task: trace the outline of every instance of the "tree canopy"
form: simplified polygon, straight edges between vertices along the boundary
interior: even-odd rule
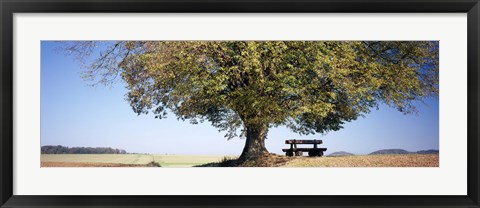
[[[128,89],[127,99],[135,113],[142,114],[153,113],[156,118],[165,118],[168,109],[180,119],[189,120],[193,123],[208,121],[215,127],[226,132],[226,137],[230,139],[239,136],[246,136],[247,140],[242,156],[249,155],[254,156],[266,151],[263,141],[270,127],[283,125],[300,134],[324,133],[341,129],[343,124],[366,114],[381,103],[397,108],[400,112],[409,113],[416,112],[415,103],[427,97],[438,95],[438,49],[439,45],[437,41],[118,41],[104,42],[93,41],[89,42],[64,42],[64,50],[82,60],[86,67],[84,77],[94,83],[108,84],[117,77],[121,77]],[[99,51],[100,55],[93,58],[89,56]]]

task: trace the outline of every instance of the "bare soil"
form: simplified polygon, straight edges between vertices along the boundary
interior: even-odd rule
[[[156,164],[131,164],[111,163],[100,163],[80,162],[41,162],[41,167],[159,167],[154,165]]]
[[[209,163],[198,167],[439,167],[439,154],[407,154],[385,155],[363,155],[334,157],[310,157],[302,156],[290,157],[274,154],[267,154],[259,159],[244,162],[240,162],[234,158],[225,158],[221,161],[216,163]]]
[[[309,157],[297,158],[288,162],[284,167],[439,167],[439,154],[394,154],[390,155],[358,155],[354,156],[332,157]]]
[[[196,165],[193,167],[439,167],[439,154],[405,154],[383,155],[360,155],[350,156],[328,157],[310,157],[302,156],[290,157],[274,154],[265,154],[265,155],[254,160],[244,161],[238,161],[236,157],[225,157],[218,162],[207,163],[202,165]],[[77,162],[41,161],[41,167],[160,167],[159,162],[151,162],[147,164],[110,163],[92,162]]]

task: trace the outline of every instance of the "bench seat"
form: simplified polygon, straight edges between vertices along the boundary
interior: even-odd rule
[[[306,152],[311,150],[315,150],[315,148],[293,148],[293,151],[299,151]],[[322,151],[326,151],[328,149],[326,148],[316,148],[316,150]],[[283,152],[286,152],[292,150],[289,148],[285,148],[287,149],[282,149]]]

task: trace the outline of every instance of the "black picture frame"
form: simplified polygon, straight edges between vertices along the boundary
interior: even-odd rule
[[[115,0],[0,0],[1,22],[1,52],[0,56],[1,70],[0,98],[1,102],[0,155],[0,201],[1,207],[237,207],[348,207],[479,207],[479,133],[480,129],[478,124],[479,112],[480,74],[479,62],[480,58],[479,49],[479,21],[480,5],[478,0],[381,0],[267,0]],[[13,14],[18,13],[158,13],[196,13],[201,12],[226,13],[256,13],[260,12],[273,13],[315,13],[319,12],[338,13],[467,13],[468,39],[468,156],[467,196],[374,196],[370,195],[358,196],[260,196],[256,195],[248,196],[97,196],[35,196],[13,195],[13,133],[13,110],[16,106],[13,102]]]

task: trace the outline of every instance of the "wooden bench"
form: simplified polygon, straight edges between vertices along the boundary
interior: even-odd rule
[[[318,148],[318,144],[322,144],[322,140],[287,140],[286,139],[285,144],[290,144],[290,148],[284,149],[281,150],[286,153],[287,156],[302,156],[304,152],[308,152],[309,157],[310,156],[323,156],[323,152],[327,150],[327,148]],[[298,149],[297,144],[313,144],[313,148],[299,148]]]

